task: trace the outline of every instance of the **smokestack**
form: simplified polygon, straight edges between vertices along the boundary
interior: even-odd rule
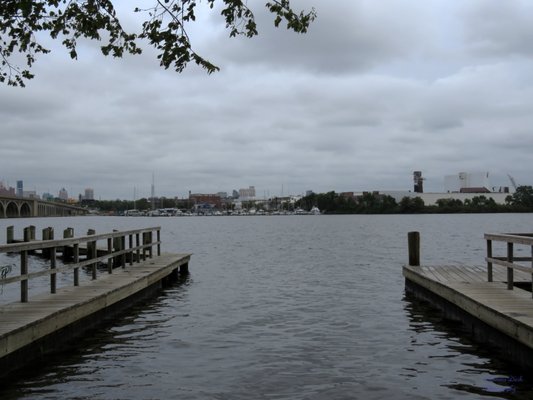
[[[414,188],[414,192],[417,193],[423,193],[423,183],[422,172],[420,171],[415,171],[413,172]]]

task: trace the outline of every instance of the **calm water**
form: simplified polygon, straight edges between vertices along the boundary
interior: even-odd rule
[[[160,296],[134,308],[78,341],[74,347],[24,376],[0,384],[0,399],[298,399],[430,399],[533,398],[533,380],[492,355],[491,349],[471,341],[460,325],[442,319],[440,314],[425,304],[406,297],[401,267],[406,261],[406,233],[411,230],[421,231],[423,262],[434,264],[456,262],[483,264],[485,247],[483,232],[532,231],[533,214],[519,215],[355,216],[231,217],[151,218],[90,217],[0,221],[0,240],[4,240],[5,226],[15,224],[18,237],[23,226],[34,224],[39,229],[53,225],[58,232],[71,225],[79,235],[91,227],[102,233],[115,229],[162,225],[163,251],[194,253],[190,267],[191,275],[162,292]],[[7,288],[3,291],[4,300],[11,295]]]

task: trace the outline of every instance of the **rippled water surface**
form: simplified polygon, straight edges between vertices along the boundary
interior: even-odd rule
[[[443,319],[438,311],[405,295],[401,266],[407,261],[406,237],[409,230],[421,231],[423,262],[434,264],[456,262],[483,264],[484,249],[483,232],[532,231],[533,214],[516,215],[332,216],[146,218],[88,217],[0,221],[0,239],[4,241],[5,225],[14,224],[19,237],[23,226],[34,224],[38,230],[53,225],[58,232],[71,225],[79,235],[91,227],[102,233],[114,229],[162,226],[163,251],[193,253],[188,277],[161,292],[160,296],[138,305],[79,340],[67,351],[50,358],[48,362],[0,385],[0,399],[380,399],[533,398],[533,380],[524,373],[494,357],[492,348],[474,343],[458,324]],[[4,300],[11,295],[7,287],[3,289]],[[70,278],[66,277],[60,282],[68,284]]]

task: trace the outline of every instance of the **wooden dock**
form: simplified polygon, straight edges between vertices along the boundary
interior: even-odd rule
[[[111,241],[115,238],[123,238],[142,234],[147,239],[137,246],[123,247],[119,250],[92,259],[80,260],[77,251],[80,244],[84,242],[96,245],[95,237],[90,236],[52,241],[43,241],[27,243],[16,243],[0,246],[0,252],[21,251],[22,274],[18,276],[0,278],[0,284],[21,282],[21,301],[0,306],[0,376],[4,376],[37,359],[42,359],[51,352],[61,348],[73,338],[82,334],[111,316],[159,290],[165,281],[187,273],[191,254],[160,254],[159,227],[140,230],[97,235],[98,240]],[[51,258],[51,268],[44,271],[32,272],[27,271],[27,253],[44,244],[55,256],[55,247],[71,246],[75,249],[74,262],[60,268],[55,268],[55,261]],[[93,266],[96,260],[100,262],[108,260],[109,269],[96,275],[93,268],[93,279],[80,285],[77,273],[79,268],[85,266]],[[50,275],[51,283],[50,293],[28,294],[27,279],[44,275]],[[72,285],[56,288],[55,275],[61,271],[76,271]],[[113,261],[118,257],[125,261],[117,268],[113,268]],[[158,241],[152,240],[151,230],[157,231]],[[155,255],[151,247],[157,247]]]
[[[410,265],[404,266],[403,271],[407,291],[417,297],[428,301],[442,311],[449,318],[462,321],[466,330],[479,340],[497,348],[500,356],[523,368],[533,370],[533,301],[531,288],[533,271],[531,257],[515,257],[517,245],[527,246],[528,252],[533,250],[533,238],[528,234],[508,234],[500,235],[486,234],[487,250],[486,265],[471,266],[463,265],[442,265],[438,266],[418,265],[416,250],[414,258],[410,254]],[[499,257],[493,256],[493,242],[503,242],[506,255]]]

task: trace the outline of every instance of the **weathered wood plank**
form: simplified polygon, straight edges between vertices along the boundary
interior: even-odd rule
[[[148,259],[143,263],[118,269],[112,274],[103,274],[97,281],[90,281],[81,286],[73,287],[60,287],[55,294],[40,294],[32,297],[27,303],[15,302],[0,307],[0,358],[5,356],[33,342],[88,316],[139,292],[164,278],[190,260],[190,254],[163,254],[152,259]]]
[[[448,266],[422,266],[416,267],[404,266],[403,273],[406,278],[462,309],[469,314],[516,340],[529,348],[533,349],[533,301],[531,292],[517,288],[511,291],[507,289],[505,272],[496,273],[496,268],[493,282],[486,282],[486,272],[483,268],[463,266]],[[515,282],[519,280],[531,282],[531,274],[523,273],[515,277]],[[436,279],[436,271],[447,278],[446,280]]]

